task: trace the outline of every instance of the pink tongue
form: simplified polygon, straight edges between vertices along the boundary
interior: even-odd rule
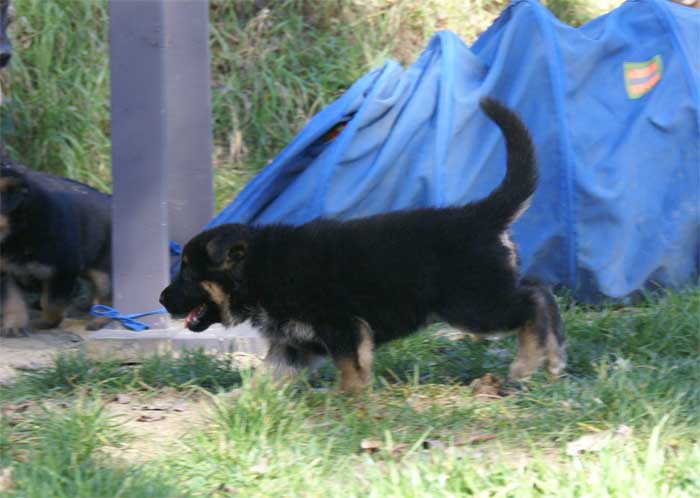
[[[203,305],[200,305],[195,308],[188,313],[185,319],[185,326],[187,327],[193,321],[198,321],[198,316],[202,309]]]

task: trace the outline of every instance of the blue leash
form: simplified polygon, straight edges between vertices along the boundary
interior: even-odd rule
[[[168,313],[164,308],[162,308],[142,313],[127,314],[122,315],[115,309],[108,306],[96,304],[91,307],[90,314],[100,317],[107,317],[113,320],[118,320],[125,328],[136,331],[141,331],[151,328],[148,324],[134,319],[137,318],[157,314]]]
[[[170,254],[174,256],[178,256],[182,254],[182,247],[177,243],[173,241],[169,241],[169,246]]]
[[[141,331],[151,328],[147,323],[136,320],[136,318],[158,314],[167,313],[166,309],[162,308],[142,313],[138,313],[122,315],[115,309],[105,305],[96,304],[91,307],[90,312],[91,315],[101,317],[107,317],[113,320],[118,320],[125,328],[136,331]],[[174,256],[178,256],[182,254],[182,247],[175,242],[169,240],[169,246],[170,254]]]

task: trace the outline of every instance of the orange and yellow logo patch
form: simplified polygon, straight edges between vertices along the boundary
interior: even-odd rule
[[[647,93],[660,81],[662,74],[662,59],[660,55],[656,55],[650,60],[643,62],[624,62],[624,76],[627,93],[630,99],[636,99],[641,97]]]

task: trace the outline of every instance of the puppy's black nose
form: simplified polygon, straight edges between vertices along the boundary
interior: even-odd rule
[[[164,306],[165,306],[166,294],[167,288],[161,292],[159,299],[160,304]]]
[[[9,62],[11,58],[11,53],[9,52],[1,52],[0,55],[0,68],[2,68],[6,66]]]

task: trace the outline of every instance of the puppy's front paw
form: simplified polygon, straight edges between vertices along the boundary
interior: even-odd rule
[[[567,365],[567,356],[563,346],[560,346],[553,351],[549,351],[546,363],[546,369],[548,373],[552,376],[556,378],[560,377],[564,372]]]
[[[521,361],[516,360],[510,365],[508,379],[514,381],[518,381],[523,380],[532,375],[537,368],[537,367],[532,365],[527,362]]]

